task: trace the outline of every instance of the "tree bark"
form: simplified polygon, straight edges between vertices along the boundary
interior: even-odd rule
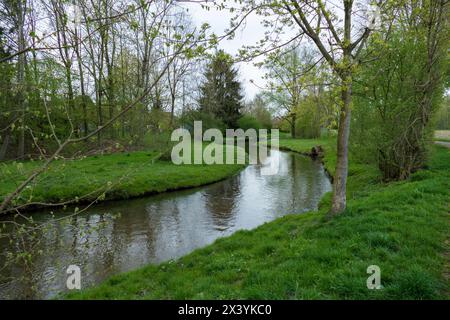
[[[291,136],[292,138],[296,138],[296,115],[294,112],[291,116]]]
[[[64,9],[63,3],[59,1],[55,1],[53,4],[53,8],[54,12],[57,31],[57,41],[61,59],[63,63],[65,70],[65,74],[67,85],[67,101],[69,108],[70,113],[70,117],[73,121],[74,118],[75,110],[74,96],[72,78],[72,59],[68,49],[69,43],[67,39],[67,28],[66,13]],[[78,129],[78,125],[76,122],[75,126]],[[77,129],[76,134],[80,135]]]
[[[21,117],[20,126],[21,124],[20,132],[18,148],[18,156],[20,159],[24,158],[25,152],[25,125],[26,103],[24,95],[25,87],[25,76],[24,78],[26,59],[26,54],[22,54],[18,57],[17,70],[18,70],[17,79],[19,86],[17,93],[17,100],[20,110],[20,119]],[[17,1],[17,13],[18,43],[18,51],[20,52],[25,49],[25,38],[24,31],[25,15],[24,11],[25,11],[24,5],[22,1]]]
[[[76,50],[75,50],[77,57],[79,72],[80,79],[81,101],[82,111],[83,115],[82,117],[83,127],[83,131],[84,135],[87,135],[88,131],[87,116],[87,106],[85,88],[84,73],[81,58],[82,60],[81,53],[80,44],[78,34],[76,29],[75,33],[76,37],[75,41],[76,45]],[[81,36],[81,31],[80,34]]]
[[[342,104],[340,112],[339,125],[337,144],[337,160],[335,174],[333,184],[333,190],[332,207],[330,213],[332,216],[345,210],[346,206],[346,186],[348,171],[348,145],[350,129],[352,94],[352,89],[351,76],[342,84]]]
[[[353,0],[344,0],[344,37],[342,49],[343,49],[343,67],[338,69],[342,83],[341,86],[341,105],[337,144],[337,160],[333,185],[333,192],[332,205],[329,215],[335,215],[341,213],[346,209],[346,187],[348,172],[348,143],[349,139],[352,101],[352,85],[353,75],[352,70],[354,63],[352,56],[353,45],[351,43],[352,15]]]
[[[11,136],[9,128],[4,138],[2,145],[0,149],[0,161],[4,160],[6,156],[6,152],[7,152],[10,141]]]

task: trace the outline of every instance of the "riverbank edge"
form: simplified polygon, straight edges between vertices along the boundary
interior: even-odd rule
[[[61,209],[67,206],[73,206],[103,203],[133,199],[156,195],[178,191],[192,189],[217,183],[232,177],[238,174],[248,166],[248,164],[243,165],[237,165],[237,168],[229,173],[212,179],[207,178],[205,182],[190,184],[174,187],[175,188],[169,187],[161,191],[141,189],[137,194],[129,194],[127,188],[120,188],[106,191],[103,198],[99,197],[102,192],[93,195],[89,194],[72,199],[61,199],[58,203],[50,202],[43,204],[43,201],[37,203],[23,204],[19,204],[21,212],[31,213],[41,210]],[[288,147],[279,146],[278,150],[293,152],[313,158],[310,152],[294,150]],[[324,166],[325,171],[329,179],[333,182],[333,176],[330,170],[325,165],[323,157],[317,158]],[[7,214],[13,214],[17,211],[11,209]],[[128,152],[131,154],[134,152]]]
[[[67,207],[75,207],[79,205],[84,205],[104,203],[134,199],[167,193],[192,189],[217,183],[232,177],[241,173],[248,165],[234,165],[236,169],[226,173],[226,174],[215,177],[208,176],[205,181],[198,183],[189,183],[175,187],[170,187],[160,190],[147,190],[143,189],[136,194],[128,193],[126,188],[122,188],[111,190],[113,192],[97,192],[94,197],[91,195],[93,192],[75,199],[64,200],[64,199],[57,203],[48,202],[44,204],[40,202],[39,203],[21,204],[7,212],[3,215],[11,215],[15,213],[17,209],[25,213],[32,213],[41,210],[46,210],[59,209]],[[102,193],[106,194],[101,198]],[[179,165],[181,171],[182,165]]]
[[[172,272],[173,277],[177,287],[184,287],[176,275],[183,275],[183,279],[188,278],[184,282],[189,281],[189,277],[192,277],[191,270],[194,274],[196,280],[201,280],[202,277],[209,277],[206,275],[197,273],[202,270],[199,265],[196,269],[195,263],[201,264],[198,260],[202,260],[207,255],[206,259],[211,263],[215,265],[215,257],[209,257],[212,253],[216,252],[222,256],[227,253],[223,251],[232,251],[232,255],[239,255],[239,249],[232,250],[230,242],[237,242],[242,245],[243,238],[253,237],[262,233],[266,235],[277,233],[273,228],[279,227],[288,223],[291,229],[295,227],[303,229],[307,231],[311,227],[315,228],[326,227],[327,224],[336,224],[338,219],[330,222],[323,219],[325,210],[318,211],[307,213],[300,215],[289,215],[265,224],[253,230],[247,231],[240,231],[228,237],[217,240],[212,244],[204,248],[200,248],[189,254],[177,260],[155,265],[151,265],[132,271],[114,276],[108,280],[96,286],[89,288],[78,293],[72,293],[62,296],[62,298],[73,299],[113,299],[117,298],[132,299],[140,298],[173,299],[186,299],[193,298],[195,299],[210,298],[216,299],[221,297],[219,290],[214,291],[215,284],[209,279],[206,285],[211,288],[208,295],[204,296],[202,292],[190,291],[190,287],[179,293],[169,284],[164,284],[160,280],[156,280],[150,286],[143,285],[145,293],[137,294],[133,287],[133,283],[140,282],[144,280],[140,274],[144,274],[147,280],[153,276],[158,278],[162,278],[170,282],[171,278],[167,274]],[[434,256],[439,252],[439,261],[432,265],[434,270],[430,273],[436,275],[435,269],[438,269],[441,275],[445,266],[439,266],[443,259],[442,254],[445,254],[445,248],[431,246],[432,252],[425,253]],[[423,282],[418,284],[419,288],[415,288],[420,292],[412,293],[406,292],[401,298],[427,298],[426,291],[423,297],[420,286],[427,286],[429,283]],[[230,298],[254,298],[259,299],[263,298],[275,298],[269,296],[252,295],[248,296],[248,292],[245,294],[239,292],[237,296],[232,294],[226,294],[225,297]],[[407,181],[406,183],[392,184],[386,188],[393,189],[403,187],[411,187],[407,184],[414,184],[416,180],[420,181],[421,177],[420,171],[418,177],[411,181]],[[443,227],[448,229],[448,224],[445,219],[434,223],[437,227]],[[441,288],[440,284],[436,284],[436,279],[431,279],[430,286],[435,285]],[[446,159],[437,170],[443,170],[442,166],[448,167]],[[374,291],[368,293],[373,293],[371,298],[376,298],[378,293],[382,291]],[[388,294],[386,298],[399,298],[397,295]],[[435,214],[436,219],[444,213],[428,212]],[[301,298],[321,298],[314,296],[304,296]],[[379,193],[383,191],[383,187],[378,190],[373,193]],[[443,234],[442,229],[436,236],[438,237]],[[349,218],[341,215],[339,219],[345,219]],[[314,237],[309,241],[314,240],[318,241],[319,239]],[[430,172],[425,172],[421,174],[426,176]],[[432,208],[435,212],[440,206]],[[412,275],[406,271],[406,277]],[[224,286],[233,286],[233,282]],[[363,298],[370,298],[364,293]],[[420,254],[414,258],[421,259]],[[338,299],[339,295],[330,297]],[[400,280],[405,281],[410,281],[406,278]],[[440,179],[441,183],[448,181]],[[186,291],[192,293],[186,296]],[[378,295],[379,298],[383,298],[383,295]],[[295,150],[289,149],[289,151],[297,152]],[[440,298],[445,297],[444,292]],[[437,246],[437,241],[432,245]],[[440,153],[444,151],[440,150],[436,147]],[[327,153],[324,158],[327,159]],[[448,196],[447,192],[444,196]],[[379,208],[375,207],[376,211]],[[429,274],[424,275],[429,277]],[[392,222],[388,221],[390,225]],[[418,197],[414,197],[416,200]],[[416,227],[414,224],[412,227]],[[424,226],[420,226],[422,229]],[[275,297],[276,299],[281,297]],[[275,236],[280,237],[280,235]]]
[[[322,164],[324,171],[331,183],[333,183],[334,179],[334,175],[333,173],[334,169],[330,167],[329,162],[325,161],[326,155],[325,153],[323,156],[317,157],[313,156],[310,151],[297,151],[289,147],[285,146],[280,146],[279,145],[278,150],[282,151],[293,152],[301,155],[310,157],[314,160],[318,161]]]
[[[279,143],[277,149],[281,151],[293,152],[301,155],[310,157],[314,160],[320,161],[328,178],[330,179],[333,184],[336,159],[335,152],[336,137],[326,137],[328,138],[314,139],[284,138],[280,138]],[[323,154],[319,156],[314,156],[312,153],[312,147],[321,147],[323,150]],[[293,141],[297,141],[305,143],[305,145],[301,145],[303,144],[293,146],[286,142],[291,142]],[[266,146],[270,147],[271,145],[270,141],[268,141]]]

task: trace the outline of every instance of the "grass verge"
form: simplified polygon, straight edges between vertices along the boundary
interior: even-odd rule
[[[175,165],[170,161],[154,161],[157,155],[153,152],[130,152],[88,157],[75,160],[57,160],[29,186],[24,191],[14,202],[15,205],[30,204],[38,208],[40,203],[60,203],[74,199],[77,202],[99,201],[103,200],[122,199],[186,188],[194,187],[215,182],[226,178],[236,173],[245,165]],[[11,192],[35,169],[43,163],[39,161],[28,161],[26,162],[11,162],[0,164],[0,203],[7,194]]]
[[[436,146],[428,168],[416,173],[407,181],[388,184],[376,183],[374,170],[363,170],[364,166],[351,165],[349,179],[350,198],[345,212],[331,220],[324,219],[329,203],[329,198],[325,197],[318,212],[286,216],[249,231],[240,231],[229,237],[221,239],[178,260],[144,267],[134,271],[114,276],[98,286],[65,296],[74,299],[432,299],[448,297],[448,279],[444,278],[446,241],[449,230],[450,168],[450,150]],[[379,290],[369,290],[366,285],[367,269],[371,265],[378,265],[381,269],[381,281],[383,288]],[[313,141],[292,140],[288,142],[290,147],[299,151]],[[326,158],[326,163],[333,163],[333,159]]]

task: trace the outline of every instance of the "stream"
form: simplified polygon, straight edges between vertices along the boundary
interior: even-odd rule
[[[278,174],[270,176],[261,175],[261,165],[250,165],[238,174],[223,181],[201,187],[128,200],[112,201],[99,204],[69,219],[60,219],[65,215],[69,215],[73,210],[57,211],[52,216],[49,211],[33,212],[33,219],[38,222],[46,222],[46,228],[38,233],[33,244],[12,242],[0,238],[0,252],[16,251],[22,246],[36,253],[29,264],[12,264],[0,269],[0,299],[48,299],[66,290],[66,270],[69,265],[80,266],[82,288],[97,284],[111,275],[141,267],[150,263],[156,263],[180,257],[200,247],[206,246],[218,238],[230,235],[240,229],[252,229],[264,223],[289,214],[299,214],[306,211],[315,210],[322,196],[331,189],[331,184],[321,163],[310,158],[295,153],[272,150],[271,157],[278,153],[280,168]],[[5,261],[0,261],[2,267]]]

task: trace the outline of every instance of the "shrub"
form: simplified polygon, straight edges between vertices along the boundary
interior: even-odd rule
[[[251,129],[259,130],[260,129],[263,127],[261,123],[254,117],[250,115],[243,115],[238,121],[238,127],[244,130]]]

